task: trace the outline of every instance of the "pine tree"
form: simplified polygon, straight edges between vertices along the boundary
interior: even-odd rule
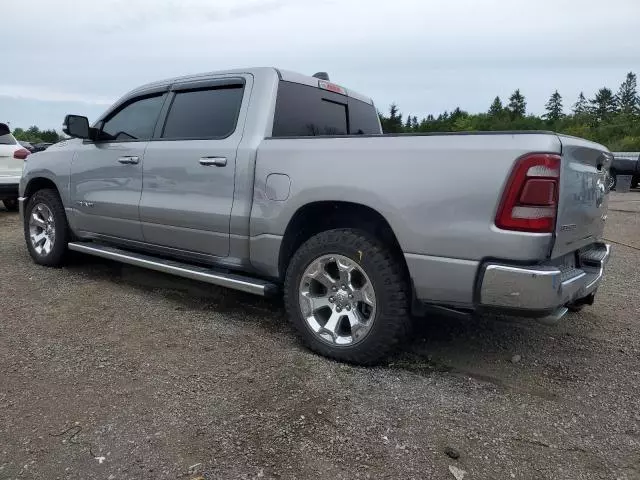
[[[404,130],[408,132],[410,132],[412,129],[412,119],[411,115],[408,115],[404,126]]]
[[[594,116],[597,121],[603,121],[608,119],[617,112],[617,103],[616,98],[611,90],[607,88],[601,88],[596,94],[594,99],[590,100],[591,110]]]
[[[504,109],[502,102],[499,96],[496,96],[489,109],[488,114],[493,117],[499,116],[503,113]]]
[[[586,99],[583,92],[580,92],[577,102],[573,105],[573,111],[574,115],[578,116],[587,114],[589,110],[588,100]]]
[[[519,89],[516,89],[514,93],[510,96],[509,100],[509,104],[507,108],[513,118],[525,117],[526,109],[526,104],[525,97],[521,93]]]
[[[563,117],[564,115],[563,111],[562,98],[557,89],[551,96],[545,107],[547,112],[543,117],[550,121],[556,121]]]
[[[637,77],[633,72],[629,72],[626,77],[626,79],[621,85],[617,96],[617,100],[620,113],[631,115],[640,114],[640,99],[637,92]]]
[[[385,133],[401,133],[404,127],[402,121],[402,114],[399,113],[397,105],[394,102],[390,107],[389,114],[389,118],[379,113],[384,134]]]

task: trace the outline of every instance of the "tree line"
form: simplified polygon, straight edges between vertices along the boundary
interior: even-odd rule
[[[446,111],[437,116],[429,115],[420,120],[415,116],[401,114],[397,105],[391,104],[388,115],[379,114],[384,133],[416,133],[462,131],[539,130],[551,130],[592,140],[603,144],[613,151],[640,151],[640,98],[637,91],[637,78],[635,73],[629,72],[616,93],[605,87],[598,90],[592,99],[587,99],[581,91],[569,114],[565,114],[564,101],[561,95],[557,90],[553,92],[545,106],[546,113],[541,116],[527,114],[526,109],[527,104],[525,96],[519,89],[515,90],[505,106],[497,95],[485,113],[471,114],[457,107],[450,112]],[[17,128],[12,132],[17,139],[32,143],[49,142],[54,143],[65,138],[53,129],[41,130],[35,125],[27,129]]]
[[[56,143],[64,138],[59,133],[52,129],[45,130],[41,130],[36,126],[34,125],[25,130],[21,128],[15,128],[12,133],[17,140],[25,141],[33,144],[45,142],[48,143]]]
[[[629,72],[616,93],[605,87],[598,90],[593,98],[587,99],[582,91],[572,106],[570,114],[565,114],[564,101],[561,95],[557,90],[553,92],[545,106],[545,113],[541,117],[526,113],[526,98],[519,89],[515,90],[505,106],[497,95],[485,113],[471,114],[457,107],[451,112],[446,111],[436,116],[430,115],[420,120],[415,116],[408,115],[404,117],[396,104],[391,104],[388,115],[379,114],[384,133],[416,133],[462,131],[539,130],[550,130],[595,141],[603,144],[613,151],[640,151],[640,98],[637,91],[637,78],[635,73]]]

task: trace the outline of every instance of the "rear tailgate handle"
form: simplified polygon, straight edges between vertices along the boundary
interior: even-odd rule
[[[222,167],[227,165],[227,158],[225,157],[204,157],[200,158],[199,163],[204,166],[213,166]]]
[[[133,165],[139,163],[139,157],[137,156],[124,156],[118,158],[118,162],[122,164],[129,164]]]

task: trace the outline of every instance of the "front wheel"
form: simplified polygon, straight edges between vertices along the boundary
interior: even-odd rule
[[[25,210],[24,227],[24,234],[28,250],[33,260],[39,264],[49,266],[58,266],[62,264],[66,253],[69,236],[68,224],[63,204],[57,192],[52,189],[42,189],[30,197]]]
[[[4,198],[3,203],[6,209],[11,212],[17,212],[19,208],[19,204],[17,199],[5,199]]]
[[[338,360],[361,365],[378,364],[403,342],[410,330],[411,322],[409,311],[410,289],[404,266],[392,250],[366,232],[352,229],[337,229],[319,233],[303,244],[294,255],[288,267],[285,282],[285,303],[290,320],[306,346],[317,353]]]

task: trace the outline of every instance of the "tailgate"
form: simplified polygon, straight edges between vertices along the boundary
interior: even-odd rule
[[[608,192],[606,178],[613,156],[606,148],[598,144],[577,138],[559,135],[562,151],[560,182],[560,192],[556,228],[556,238],[552,253],[553,258],[575,251],[600,239],[603,233],[608,203]]]

